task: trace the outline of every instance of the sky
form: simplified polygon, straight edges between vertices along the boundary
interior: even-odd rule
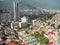
[[[40,8],[45,8],[45,9],[56,9],[56,10],[58,9],[58,10],[60,10],[60,0],[33,0],[37,4],[39,5],[37,7],[40,6]],[[3,7],[6,7],[7,9],[11,9],[12,8],[12,0],[0,0],[0,1],[3,1],[4,2],[4,4],[2,4]],[[24,0],[23,1],[24,2]],[[6,4],[4,5],[4,4]],[[1,5],[1,4],[0,5]],[[1,7],[1,6],[0,6]]]

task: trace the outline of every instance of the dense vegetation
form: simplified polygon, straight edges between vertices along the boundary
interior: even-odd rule
[[[39,34],[41,33],[38,32],[36,32],[33,34],[30,35],[33,36],[41,43],[39,44],[48,44],[49,41],[48,40],[44,35],[44,33]]]

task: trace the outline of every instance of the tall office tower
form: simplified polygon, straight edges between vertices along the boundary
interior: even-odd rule
[[[15,0],[13,1],[13,5],[14,15],[14,21],[17,21],[19,17],[18,14],[19,16],[18,11],[18,6],[19,0]]]

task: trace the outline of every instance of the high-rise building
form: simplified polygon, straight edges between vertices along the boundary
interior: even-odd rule
[[[21,19],[22,22],[28,22],[28,18],[25,16],[24,15]]]

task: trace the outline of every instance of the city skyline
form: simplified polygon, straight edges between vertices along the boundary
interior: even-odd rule
[[[58,10],[56,9],[60,10],[60,6],[59,3],[60,5],[60,0],[21,0],[21,3],[20,0],[19,1],[19,10],[20,8],[24,8],[29,9],[27,8],[31,9],[34,8],[32,9],[37,8],[42,8],[49,9],[53,9]],[[2,9],[12,10],[13,8],[13,0],[3,0],[5,1],[1,1],[0,7],[2,8],[0,9],[4,8]],[[3,7],[1,7],[1,6],[2,6]]]

